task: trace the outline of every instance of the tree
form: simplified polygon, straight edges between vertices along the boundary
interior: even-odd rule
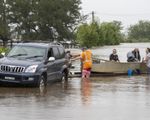
[[[6,46],[6,42],[9,40],[10,34],[10,29],[8,25],[10,25],[8,23],[7,16],[8,18],[7,5],[5,0],[0,0],[0,38],[3,42],[4,46]]]
[[[99,39],[99,28],[98,30],[99,27],[97,23],[91,23],[90,25],[86,24],[81,25],[77,30],[77,42],[82,46],[90,47],[95,46],[97,46]]]
[[[80,26],[79,27],[77,30],[77,42],[82,46],[92,47],[93,46],[110,45],[115,45],[120,43],[123,39],[123,34],[121,32],[122,28],[121,26],[121,22],[117,21],[112,21],[114,22],[104,22],[100,24],[97,23],[99,22],[95,22],[90,24],[84,24]]]
[[[139,21],[137,24],[133,25],[130,26],[128,30],[128,39],[132,41],[138,41],[142,42],[146,41],[150,41],[150,21]]]
[[[79,5],[81,4],[80,0],[12,0],[14,1],[8,0],[9,1],[8,3],[10,7],[10,10],[12,14],[10,16],[10,20],[11,24],[15,24],[16,26],[13,32],[17,32],[20,36],[21,33],[22,39],[45,40],[50,40],[52,41],[56,39],[59,40],[72,39],[73,35],[73,29],[75,25],[77,25],[80,15],[79,11],[80,9]]]
[[[121,32],[122,28],[121,26],[121,22],[117,21],[112,21],[114,22],[103,22],[100,26],[101,36],[100,36],[103,41],[105,45],[114,45],[118,44],[123,40],[123,36]]]

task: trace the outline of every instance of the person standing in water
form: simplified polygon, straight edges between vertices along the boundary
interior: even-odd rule
[[[81,63],[82,67],[82,78],[87,78],[88,79],[90,77],[92,65],[92,53],[90,49],[82,48],[82,52],[80,56],[81,61],[82,65]]]

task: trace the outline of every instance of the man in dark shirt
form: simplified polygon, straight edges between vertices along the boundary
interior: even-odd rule
[[[117,54],[117,50],[115,49],[113,49],[113,53],[111,54],[109,58],[111,60],[109,61],[114,61],[119,62],[119,59]]]
[[[70,51],[66,51],[66,53],[65,57],[68,63],[68,67],[70,68],[72,66],[71,59],[73,56]]]

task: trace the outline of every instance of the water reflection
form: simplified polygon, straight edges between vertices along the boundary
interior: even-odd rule
[[[0,114],[2,120],[6,120],[10,119],[17,120],[21,119],[24,120],[28,119],[29,120],[50,120],[48,119],[56,120],[60,120],[60,119],[64,120],[68,119],[73,120],[83,120],[83,115],[86,120],[90,120],[92,119],[97,120],[101,119],[106,120],[114,120],[123,118],[124,119],[132,120],[138,118],[143,118],[143,120],[149,120],[150,100],[150,82],[147,76],[131,76],[130,78],[126,76],[120,76],[118,77],[106,77],[90,78],[90,80],[83,79],[77,78],[71,79],[67,82],[57,83],[50,85],[43,89],[33,88],[10,88],[0,87],[0,108],[1,106]],[[149,116],[148,119],[142,116]],[[138,113],[136,117],[135,109]]]
[[[57,92],[55,91],[68,90],[66,89],[70,86],[68,86],[68,82],[64,82],[66,83],[59,83],[49,84],[48,86],[44,87],[37,88],[31,87],[22,87],[8,86],[2,87],[1,85],[0,90],[0,94],[1,98],[3,96],[8,97],[6,96],[21,97],[31,96],[34,97],[32,96],[39,97],[48,97],[46,96],[51,94],[51,95],[55,92],[53,91]]]
[[[47,87],[42,86],[42,87],[39,88],[39,92],[40,94],[39,95],[41,96],[45,96],[47,92]]]
[[[62,88],[65,90],[68,90],[69,88],[69,82],[68,81],[64,81],[60,84],[62,84]]]
[[[81,90],[82,100],[83,104],[88,105],[91,103],[92,89],[92,83],[90,79],[85,79],[87,78],[81,80]]]

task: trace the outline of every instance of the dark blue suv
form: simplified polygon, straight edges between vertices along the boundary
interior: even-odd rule
[[[46,86],[47,82],[52,81],[56,81],[67,80],[68,78],[68,72],[67,61],[65,58],[65,50],[63,46],[59,44],[51,43],[50,44],[44,43],[20,43],[14,46],[6,56],[0,59],[0,83],[11,83],[27,85],[33,85],[38,87],[42,86]]]

